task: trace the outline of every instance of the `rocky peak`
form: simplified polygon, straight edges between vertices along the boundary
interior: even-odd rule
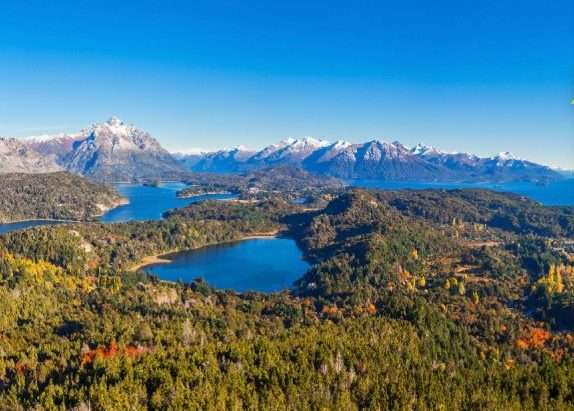
[[[115,116],[113,116],[105,123],[113,127],[117,127],[122,125],[124,124],[122,120]]]

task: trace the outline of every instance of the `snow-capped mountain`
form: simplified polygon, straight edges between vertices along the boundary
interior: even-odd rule
[[[6,139],[0,141],[0,170],[35,172],[55,171],[63,169],[98,180],[115,181],[129,181],[147,179],[183,179],[191,172],[216,172],[235,173],[288,165],[299,167],[312,173],[344,178],[425,181],[472,181],[491,182],[514,181],[546,181],[562,178],[561,174],[547,167],[518,158],[507,151],[491,157],[481,157],[467,153],[449,153],[422,143],[410,148],[397,141],[391,142],[372,140],[365,143],[352,143],[342,140],[333,143],[311,137],[289,138],[258,150],[250,150],[240,147],[212,152],[196,151],[171,155],[148,133],[113,117],[104,123],[94,124],[78,133],[35,137],[22,140]]]
[[[253,167],[272,166],[299,163],[315,151],[330,144],[326,141],[309,137],[305,137],[300,139],[289,138],[278,143],[267,147],[257,153],[248,160],[249,165]]]
[[[61,171],[62,167],[57,164],[54,156],[48,155],[43,155],[28,147],[19,140],[12,138],[0,138],[0,174],[11,173],[43,173]]]
[[[230,149],[225,149],[200,155],[195,154],[178,156],[176,158],[189,169],[196,172],[236,172],[260,169],[268,167],[293,164],[298,165],[310,155],[316,151],[329,145],[326,141],[309,137],[305,137],[300,139],[289,138],[268,146],[260,150],[251,150],[241,146]]]
[[[63,157],[62,161],[66,169],[74,173],[100,180],[115,181],[122,181],[138,179],[172,179],[181,177],[184,173],[183,167],[148,133],[124,122],[113,116],[108,122],[95,124],[81,132],[81,136],[73,145],[73,149]]]
[[[50,135],[35,136],[24,139],[26,146],[45,156],[54,156],[60,162],[66,154],[73,150],[75,143],[82,140],[84,137],[82,133],[64,134]]]
[[[242,147],[238,147],[230,149],[217,151],[217,152],[208,153],[200,157],[192,168],[193,171],[200,172],[209,172],[212,170],[216,169],[220,172],[231,173],[241,171],[242,167],[256,152]],[[190,162],[190,157],[188,156],[185,161]]]
[[[289,164],[298,166],[310,172],[344,178],[363,178],[392,180],[433,181],[509,181],[520,180],[543,181],[560,178],[559,174],[547,167],[519,159],[506,152],[490,158],[483,158],[467,153],[448,153],[431,146],[420,144],[410,148],[396,141],[390,143],[374,140],[358,144],[341,141],[330,143],[324,140],[306,137],[301,139],[287,139],[256,152],[232,150],[225,150],[201,155],[189,169],[193,171],[210,172],[237,172]]]
[[[39,156],[55,160],[60,167],[74,173],[94,179],[108,181],[128,181],[146,179],[179,179],[189,174],[187,170],[148,133],[133,126],[125,123],[115,116],[105,122],[94,124],[78,133],[36,137],[29,138],[19,141],[24,147]]]
[[[431,179],[438,171],[435,166],[412,154],[410,149],[396,141],[391,143],[373,140],[363,144],[343,145],[335,146],[327,153],[321,153],[319,157],[312,156],[304,163],[307,169],[324,174],[346,178],[367,178],[393,180],[422,179],[426,180]]]

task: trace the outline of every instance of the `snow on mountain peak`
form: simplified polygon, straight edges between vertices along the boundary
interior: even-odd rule
[[[301,146],[306,147],[304,146],[319,148],[327,146],[331,144],[327,141],[310,137],[303,137],[302,139],[298,140],[294,143],[297,146]]]
[[[117,117],[116,116],[112,116],[106,123],[112,126],[118,126],[123,125],[123,121],[121,120]]]
[[[345,149],[352,145],[350,142],[342,140],[337,140],[332,146],[334,149],[341,150]]]
[[[440,153],[440,151],[436,149],[436,148],[422,143],[418,143],[418,144],[410,149],[411,153],[415,155],[424,155],[429,154]]]
[[[294,138],[290,137],[282,141],[275,146],[282,147],[289,147],[292,149],[317,148],[325,147],[331,144],[327,141],[307,136],[302,138]]]
[[[515,160],[519,159],[510,152],[506,151],[498,154],[495,158],[495,159],[500,160]]]
[[[133,126],[129,125],[125,123],[117,117],[113,116],[105,122],[93,124],[90,128],[83,130],[84,135],[90,135],[92,134],[101,136],[103,135],[108,136],[112,136],[128,138],[134,134],[138,130]]]
[[[30,142],[36,142],[40,143],[43,142],[47,142],[64,138],[68,137],[70,136],[64,133],[59,133],[57,134],[46,134],[31,136],[24,137],[23,140]]]

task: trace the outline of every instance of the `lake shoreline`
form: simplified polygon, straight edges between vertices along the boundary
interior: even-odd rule
[[[176,197],[180,199],[194,199],[203,197],[216,196],[231,196],[238,195],[238,193],[234,193],[229,191],[212,191],[208,192],[189,194],[180,194],[180,192],[176,193]]]
[[[40,222],[46,222],[67,223],[76,223],[91,222],[93,221],[71,220],[58,219],[42,218],[28,218],[30,219],[25,219],[13,220],[6,222],[0,222],[0,225],[5,225],[22,223],[33,222],[37,221]]]
[[[108,207],[103,208],[99,213],[93,215],[90,219],[80,220],[66,219],[44,218],[30,218],[14,220],[9,221],[5,222],[0,221],[0,225],[6,225],[22,223],[35,222],[43,222],[66,223],[86,223],[99,222],[100,218],[108,212],[116,208],[130,204],[129,198],[122,197],[117,201],[115,201],[113,205]]]
[[[261,239],[274,239],[280,237],[280,229],[268,232],[256,233],[244,236],[238,239],[228,240],[215,243],[211,243],[198,247],[179,250],[173,250],[143,257],[140,261],[128,269],[129,272],[135,272],[146,267],[157,264],[164,264],[169,263],[173,260],[169,260],[169,256],[178,253],[202,249],[208,247],[250,240]]]

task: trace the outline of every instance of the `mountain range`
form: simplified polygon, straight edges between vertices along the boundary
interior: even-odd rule
[[[106,122],[92,125],[78,133],[26,139],[20,142],[26,148],[37,153],[48,161],[53,161],[54,166],[95,180],[106,181],[128,181],[153,179],[168,180],[176,180],[186,177],[189,173],[170,153],[161,146],[159,142],[148,133],[133,126],[126,124],[117,118],[113,117]],[[27,172],[42,172],[32,167]]]
[[[329,142],[308,137],[300,139],[288,139],[256,151],[239,148],[198,154],[178,155],[178,161],[193,172],[240,172],[284,165],[295,165],[313,173],[348,179],[380,179],[392,181],[458,181],[481,182],[529,181],[541,182],[561,178],[560,174],[548,167],[518,158],[507,152],[486,158],[466,153],[448,153],[426,145],[420,144],[410,148],[396,141],[391,143],[375,140],[357,144],[344,141]]]
[[[93,125],[77,133],[21,139],[0,138],[0,173],[19,172],[40,173],[64,170],[96,180],[107,181],[178,180],[188,178],[191,172],[238,173],[288,165],[298,167],[314,174],[349,179],[379,179],[392,181],[493,182],[522,181],[544,182],[561,178],[561,174],[548,167],[518,158],[507,152],[491,157],[481,157],[466,153],[449,153],[421,144],[409,148],[399,142],[386,142],[374,140],[363,143],[352,143],[344,141],[330,142],[309,137],[297,139],[290,138],[255,151],[240,147],[212,152],[202,152],[189,154],[169,153],[147,132],[113,117],[108,121]]]

